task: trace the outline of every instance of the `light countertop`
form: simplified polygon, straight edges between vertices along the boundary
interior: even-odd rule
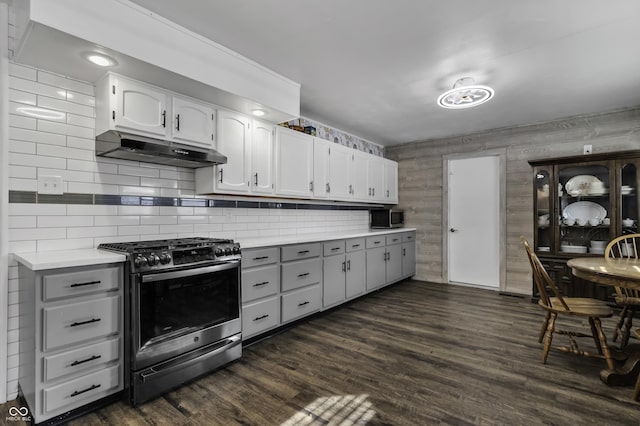
[[[367,237],[397,233],[415,231],[417,228],[396,228],[392,229],[386,229],[328,233],[303,234],[299,235],[280,236],[257,238],[242,238],[234,240],[239,243],[242,249],[247,249],[274,246],[315,242],[319,242],[343,239]]]
[[[41,270],[93,265],[122,262],[126,260],[125,255],[103,250],[93,249],[75,249],[73,250],[48,251],[21,253],[14,253],[13,255],[16,260],[34,271]]]

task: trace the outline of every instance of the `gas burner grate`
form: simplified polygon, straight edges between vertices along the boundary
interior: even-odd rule
[[[186,238],[159,240],[135,241],[129,242],[101,243],[97,248],[120,252],[134,253],[143,250],[147,251],[152,250],[160,251],[165,250],[170,250],[178,248],[186,248],[212,246],[216,244],[224,244],[233,243],[232,239],[225,239],[201,237]]]

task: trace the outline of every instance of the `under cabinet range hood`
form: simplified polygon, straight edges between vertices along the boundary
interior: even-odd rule
[[[212,149],[201,148],[133,134],[111,130],[96,136],[96,156],[168,165],[190,168],[196,168],[227,163],[227,157]]]

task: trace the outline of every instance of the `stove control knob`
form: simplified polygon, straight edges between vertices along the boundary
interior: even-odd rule
[[[240,252],[240,248],[238,247],[234,247],[233,249],[233,253],[235,254],[239,254]]]
[[[231,248],[227,247],[225,250],[225,255],[227,255],[227,256],[232,254],[232,252]]]
[[[143,267],[147,265],[148,263],[147,258],[143,256],[139,256],[135,258],[134,262],[135,266],[139,267]]]
[[[149,256],[148,261],[148,265],[150,266],[154,266],[158,264],[160,260],[160,259],[157,255],[153,254]]]
[[[160,256],[160,263],[162,264],[166,264],[170,263],[172,259],[170,255],[166,253],[165,253]]]
[[[221,249],[219,248],[215,250],[215,256],[218,257],[222,256],[224,255],[224,251]]]

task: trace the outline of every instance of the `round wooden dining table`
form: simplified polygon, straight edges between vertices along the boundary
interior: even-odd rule
[[[585,257],[571,259],[566,263],[571,269],[574,276],[596,283],[604,285],[616,286],[634,289],[640,289],[640,259],[608,259],[604,257]],[[600,376],[603,381],[610,385],[630,383],[637,377],[632,399],[637,400],[640,395],[640,348],[636,345],[629,345],[627,362],[622,366],[614,371],[606,369],[601,371]]]

